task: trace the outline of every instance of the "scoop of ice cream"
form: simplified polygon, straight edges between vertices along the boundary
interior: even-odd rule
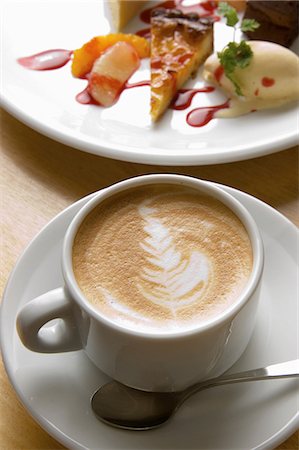
[[[220,87],[231,98],[229,108],[221,110],[217,113],[218,117],[233,117],[245,114],[251,111],[272,108],[276,108],[293,101],[299,100],[299,60],[298,56],[286,48],[274,43],[263,41],[252,41],[248,42],[253,52],[253,56],[248,67],[243,69],[236,68],[234,74],[235,78],[241,89],[243,96],[241,97],[236,94],[235,87],[231,81],[226,77],[224,71],[216,54],[211,55],[205,62],[203,76],[207,81]]]

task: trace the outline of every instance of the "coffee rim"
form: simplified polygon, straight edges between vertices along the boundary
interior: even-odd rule
[[[221,189],[221,185],[194,177],[170,173],[162,174],[148,174],[134,177],[117,182],[92,194],[92,198],[80,209],[71,222],[68,228],[64,239],[62,253],[62,271],[66,286],[74,300],[85,312],[104,325],[124,334],[155,339],[172,339],[186,337],[221,326],[228,321],[232,321],[237,314],[246,304],[256,289],[262,274],[264,261],[263,242],[258,228],[253,218],[247,209],[236,199],[230,194]],[[74,275],[72,260],[72,252],[74,240],[80,226],[89,213],[99,204],[106,199],[135,187],[159,184],[165,184],[190,187],[217,199],[230,209],[240,220],[245,228],[250,240],[253,256],[253,263],[250,276],[238,300],[228,306],[225,310],[189,329],[172,331],[150,330],[141,330],[120,324],[105,316],[89,302],[81,290]]]

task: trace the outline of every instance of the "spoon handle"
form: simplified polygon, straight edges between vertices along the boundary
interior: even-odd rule
[[[242,382],[255,381],[268,379],[283,378],[299,377],[299,360],[294,360],[283,363],[276,364],[261,368],[250,370],[244,372],[232,374],[226,376],[222,376],[201,382],[189,387],[182,393],[185,400],[191,395],[198,391],[215,386],[222,385],[237,383]]]
[[[275,378],[294,377],[299,376],[299,360],[294,360],[286,362],[272,365],[263,368],[255,369],[239,373],[233,374],[218,378],[218,383],[224,384],[242,381],[262,380],[268,378]],[[216,383],[217,378],[215,379]]]

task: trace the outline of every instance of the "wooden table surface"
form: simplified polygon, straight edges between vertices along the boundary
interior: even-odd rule
[[[157,172],[171,172],[187,174],[231,186],[246,192],[260,199],[274,207],[299,226],[298,189],[298,148],[293,148],[263,157],[241,162],[199,167],[161,167],[120,162],[99,157],[72,149],[43,136],[27,127],[5,112],[1,110],[1,254],[1,274],[0,289],[2,294],[9,275],[20,255],[35,235],[58,213],[75,201],[88,194],[122,179],[141,174]],[[18,399],[8,379],[3,364],[0,368],[1,385],[0,398],[0,450],[16,450],[59,449],[64,448],[47,434],[29,415]],[[286,441],[280,445],[277,449],[292,450],[299,450],[298,433],[295,433]]]

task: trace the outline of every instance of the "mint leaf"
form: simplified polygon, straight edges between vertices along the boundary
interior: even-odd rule
[[[225,49],[217,53],[217,55],[227,77],[234,84],[236,91],[237,95],[242,96],[241,88],[235,77],[234,72],[236,68],[245,68],[249,65],[253,55],[253,53],[249,45],[245,41],[241,41],[239,44],[235,42],[230,42]]]
[[[238,45],[233,42],[230,42],[226,48],[220,52],[216,53],[224,70],[226,76],[233,84],[235,88],[237,95],[241,96],[242,92],[239,85],[236,80],[234,75],[234,71],[236,67],[237,66],[235,57],[236,53],[236,48],[234,48]]]
[[[242,41],[237,45],[236,54],[236,65],[241,68],[245,68],[249,65],[251,60],[253,56],[253,53],[251,48],[247,43],[246,41]]]
[[[252,19],[244,19],[241,24],[241,29],[243,32],[250,31],[255,31],[260,25],[256,20]]]
[[[239,84],[234,72],[236,68],[245,68],[249,65],[253,55],[251,48],[243,39],[240,43],[230,42],[222,51],[217,53],[219,59],[222,67],[223,66],[226,77],[231,80],[235,88],[237,95],[243,95]],[[219,14],[225,17],[227,21],[226,25],[232,27],[236,30],[236,26],[239,20],[236,10],[225,2],[220,2],[218,8]],[[254,31],[260,26],[258,22],[253,19],[244,19],[238,27],[244,32],[249,31]]]
[[[236,10],[225,2],[220,2],[218,9],[219,13],[226,18],[227,22],[226,23],[227,26],[233,27],[237,24],[239,20]]]
[[[225,70],[226,73],[230,73],[234,71],[236,66],[236,62],[235,58],[237,49],[236,48],[238,44],[234,42],[230,42],[226,48],[220,52],[217,53],[219,59],[221,64]]]

